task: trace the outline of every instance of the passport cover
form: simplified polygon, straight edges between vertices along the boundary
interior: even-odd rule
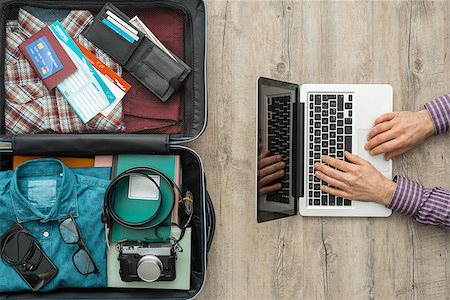
[[[47,89],[50,90],[56,87],[56,85],[75,72],[77,68],[47,25],[38,32],[31,37],[27,39],[19,45],[19,49],[30,64],[42,80]]]

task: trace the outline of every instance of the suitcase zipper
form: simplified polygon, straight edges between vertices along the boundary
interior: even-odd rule
[[[188,13],[188,9],[183,5],[179,3],[175,3],[158,1],[155,1],[150,3],[146,2],[145,8],[152,8],[156,7],[167,8],[173,8],[182,11],[186,18],[185,25],[185,59],[193,70],[193,64],[192,45],[193,41],[192,22],[192,16]],[[191,75],[186,79],[185,88],[185,92],[182,98],[183,105],[182,136],[189,136],[192,130],[194,95],[193,80]],[[1,12],[2,24],[1,39],[2,45],[6,45],[6,13],[10,6],[20,4],[20,6],[32,5],[37,7],[48,8],[55,8],[54,2],[47,3],[40,1],[15,1],[7,4],[3,7]],[[6,132],[4,115],[5,97],[4,74],[5,70],[5,51],[2,51],[0,58],[0,69],[3,75],[0,80],[0,86],[1,103],[0,116],[1,120],[0,127],[0,133],[4,136]],[[104,4],[93,1],[84,1],[81,3],[78,1],[68,1],[57,7],[63,9],[81,9],[102,8]],[[115,4],[118,8],[125,6],[139,7],[136,4],[145,4],[141,1],[123,1],[123,3],[117,1]],[[143,8],[141,5],[139,8]]]

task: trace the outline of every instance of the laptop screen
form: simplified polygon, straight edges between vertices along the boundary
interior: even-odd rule
[[[260,77],[258,81],[257,148],[257,221],[262,222],[294,215],[297,214],[297,201],[295,195],[294,169],[295,169],[293,156],[295,145],[294,131],[296,103],[298,96],[298,85]]]

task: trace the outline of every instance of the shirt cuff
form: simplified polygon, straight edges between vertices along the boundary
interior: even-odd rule
[[[430,116],[435,127],[435,134],[440,134],[445,132],[449,130],[450,122],[450,94],[447,94],[429,102],[424,105],[430,115]]]
[[[387,207],[393,210],[406,215],[411,216],[415,215],[419,209],[422,198],[423,186],[416,182],[412,181],[400,176],[395,176],[394,180],[396,183],[396,189]]]

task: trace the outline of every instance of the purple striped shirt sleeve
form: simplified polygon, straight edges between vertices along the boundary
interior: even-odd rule
[[[398,212],[412,217],[419,223],[450,229],[450,191],[445,189],[436,187],[437,188],[428,189],[416,182],[412,181],[400,176],[395,176],[394,180],[397,184],[396,189],[387,207],[392,209]]]
[[[450,94],[447,94],[425,104],[425,107],[428,111],[434,124],[435,128],[435,134],[440,134],[445,132],[449,130],[450,124]]]

